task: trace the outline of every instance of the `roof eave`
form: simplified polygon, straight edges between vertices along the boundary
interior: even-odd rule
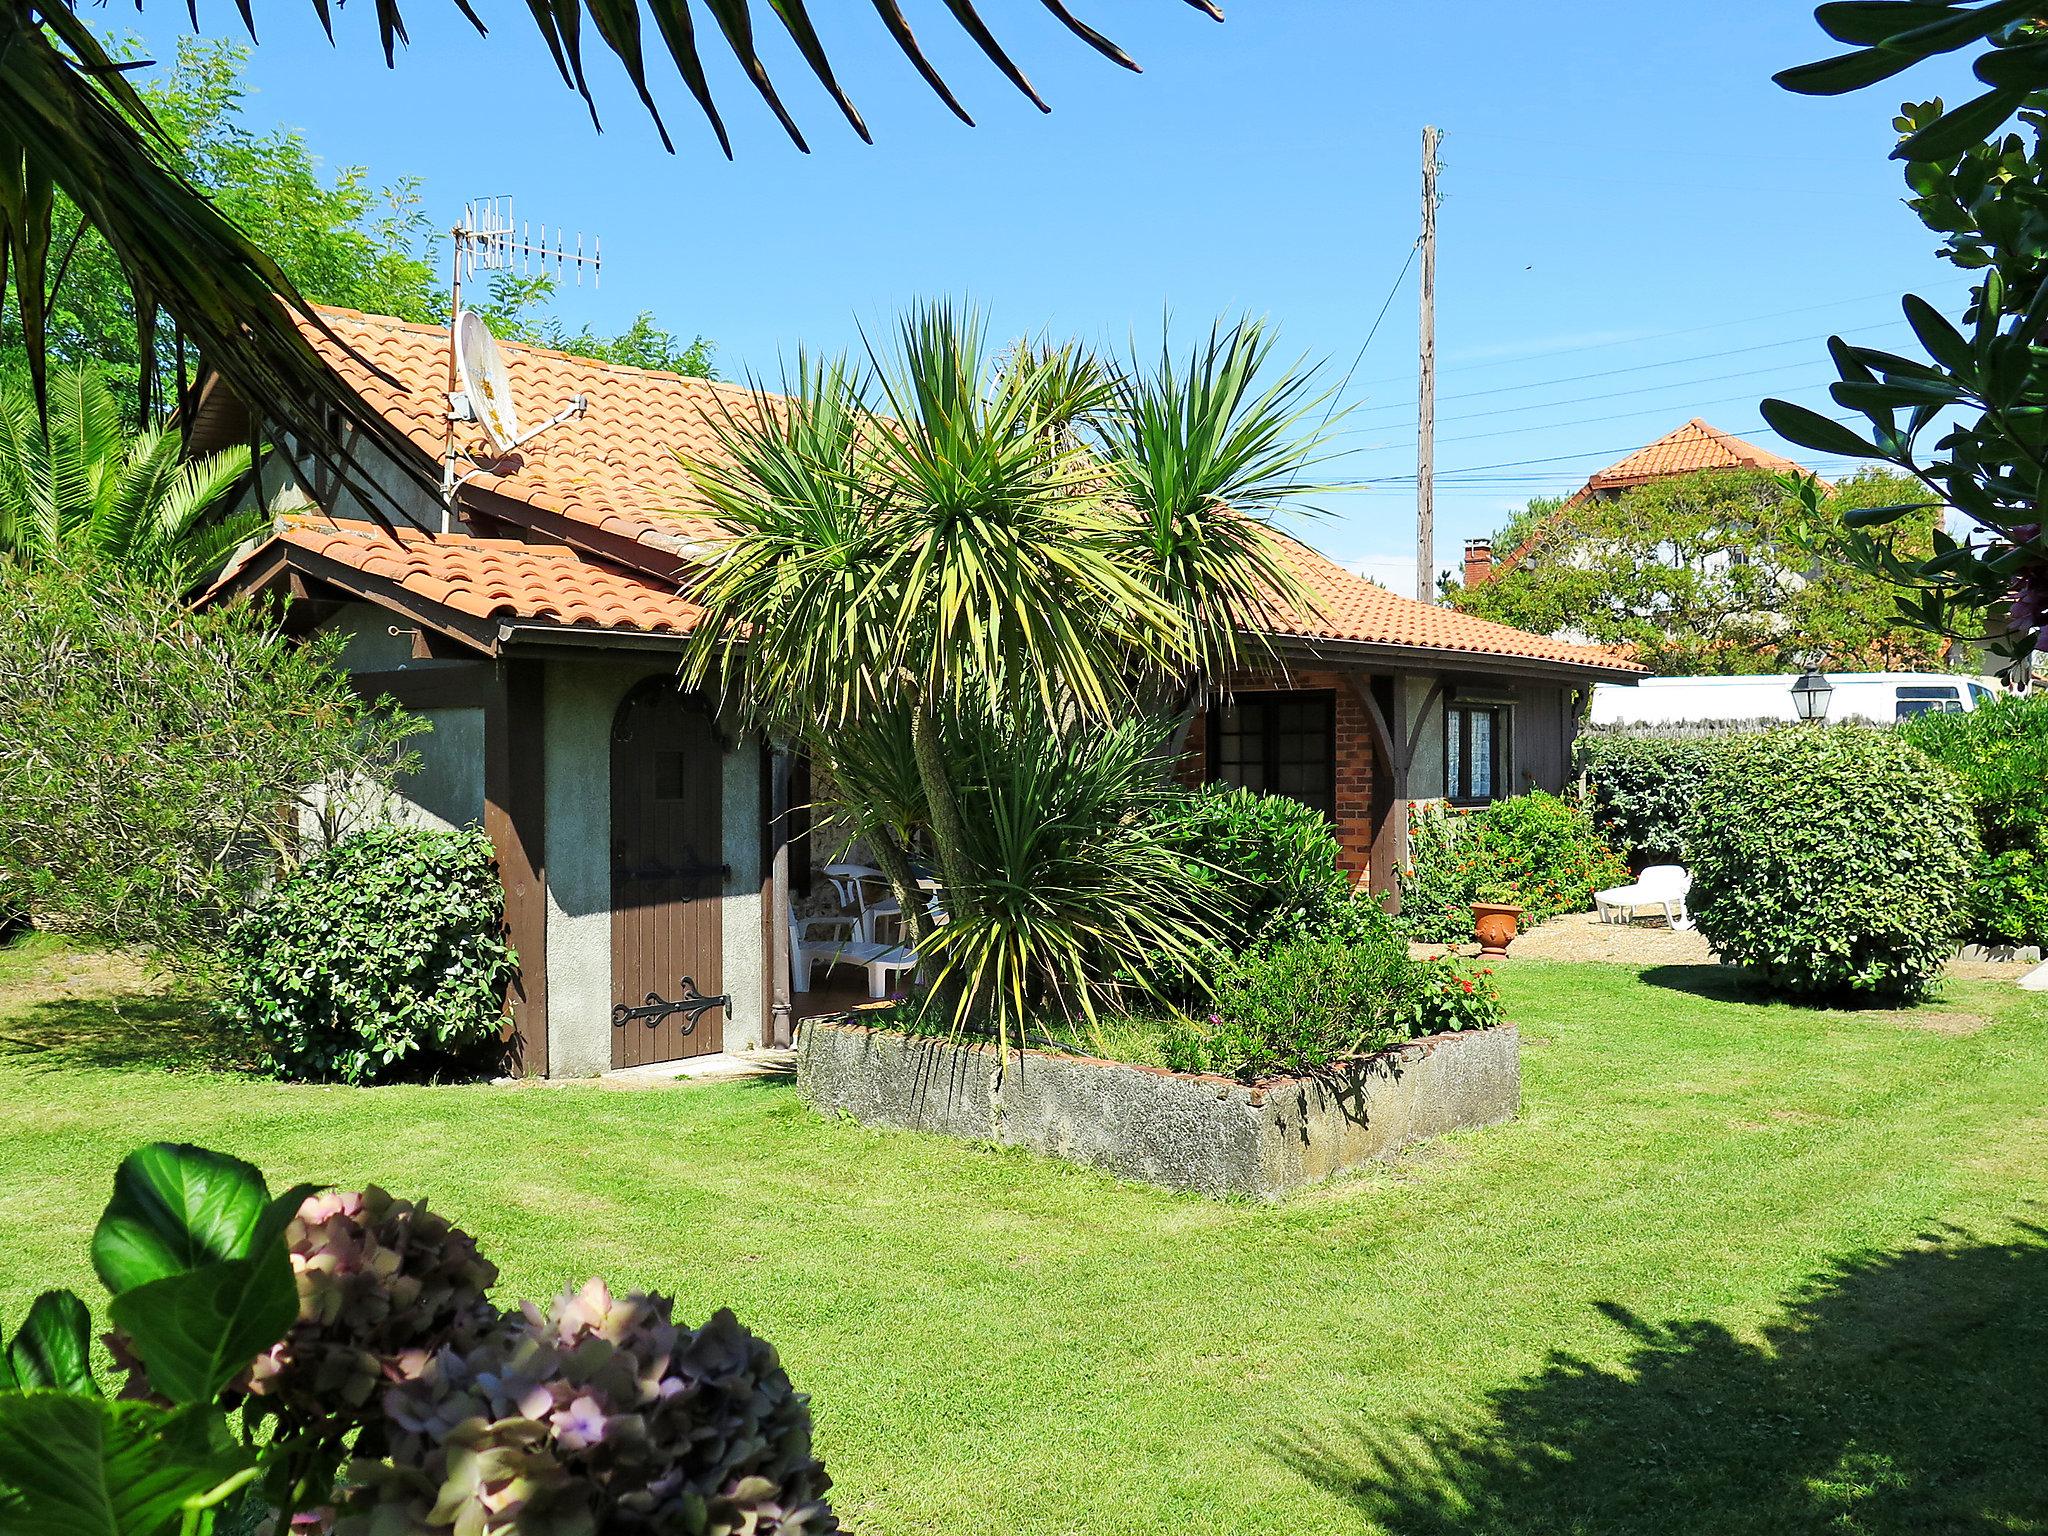
[[[1387,642],[1372,642],[1274,632],[1260,637],[1280,650],[1320,660],[1361,662],[1396,669],[1414,670],[1421,667],[1499,675],[1505,673],[1542,680],[1605,681],[1632,683],[1649,673],[1634,663],[1566,660],[1501,654]]]

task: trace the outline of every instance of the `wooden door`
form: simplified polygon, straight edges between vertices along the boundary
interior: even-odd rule
[[[615,715],[611,747],[613,1065],[621,1068],[720,1052],[727,1008],[663,1012],[660,1005],[682,1002],[690,990],[701,996],[722,995],[722,904],[727,874],[723,848],[723,751],[709,716],[695,697],[680,693],[669,679],[652,679],[630,692]]]

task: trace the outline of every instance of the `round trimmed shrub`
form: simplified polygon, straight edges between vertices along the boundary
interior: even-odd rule
[[[1807,997],[1871,996],[1908,1001],[1921,995],[1955,951],[1964,931],[1978,841],[1970,807],[1956,777],[1891,732],[1842,726],[1776,730],[1745,742],[1714,769],[1687,827],[1685,845],[1693,883],[1688,903],[1700,929],[1726,962],[1752,967],[1774,991]]]
[[[232,930],[224,1011],[259,1042],[271,1069],[284,1076],[360,1084],[406,1076],[486,1070],[496,1060],[505,992],[516,975],[516,959],[503,932],[503,899],[489,840],[483,833],[384,825],[352,835],[301,866],[248,912]]]

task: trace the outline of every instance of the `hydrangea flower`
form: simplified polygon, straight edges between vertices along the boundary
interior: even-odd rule
[[[248,1390],[280,1413],[364,1415],[381,1385],[403,1378],[427,1353],[488,1323],[495,1314],[485,1297],[499,1272],[478,1251],[474,1238],[419,1203],[401,1200],[374,1186],[362,1191],[319,1191],[305,1200],[285,1233],[299,1292],[299,1320],[283,1340],[256,1360]]]
[[[389,1459],[356,1461],[342,1507],[341,1536],[451,1528],[468,1536],[581,1536],[586,1533],[698,1536],[820,1536],[839,1527],[823,1496],[831,1482],[811,1451],[808,1403],[791,1385],[773,1350],[723,1309],[694,1331],[674,1324],[671,1299],[637,1292],[616,1297],[595,1278],[543,1309],[528,1303],[466,1340],[443,1345],[385,1391]]]

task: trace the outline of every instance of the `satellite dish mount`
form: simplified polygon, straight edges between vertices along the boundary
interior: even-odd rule
[[[514,271],[557,278],[573,269],[579,287],[588,268],[595,288],[601,273],[601,246],[594,237],[586,255],[582,233],[576,234],[573,250],[559,228],[551,239],[547,228],[514,223],[510,196],[471,201],[451,233],[453,252],[447,422],[442,483],[442,532],[451,531],[458,490],[476,475],[496,471],[505,458],[549,430],[587,411],[587,398],[579,393],[554,416],[522,431],[500,347],[482,317],[462,304],[462,282],[480,271]],[[457,444],[457,428],[465,422],[478,426],[494,452],[479,456]]]

